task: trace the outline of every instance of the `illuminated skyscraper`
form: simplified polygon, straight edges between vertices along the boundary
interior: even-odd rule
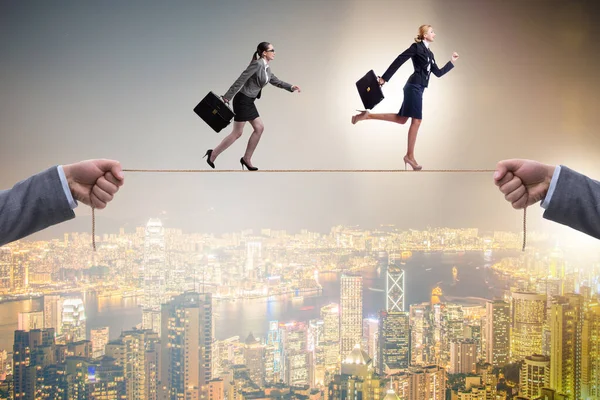
[[[486,314],[484,334],[486,361],[494,366],[503,366],[509,363],[510,347],[510,308],[508,303],[500,300],[486,302]]]
[[[0,291],[9,291],[12,287],[11,281],[12,265],[12,252],[10,248],[6,247],[0,247]]]
[[[361,348],[369,354],[373,361],[373,366],[376,371],[378,370],[379,356],[379,330],[380,330],[378,318],[365,318],[363,321],[363,326],[362,330],[363,334],[363,338]]]
[[[15,291],[19,291],[28,288],[29,284],[28,278],[29,274],[29,250],[18,250],[12,252],[11,279],[11,290]]]
[[[386,310],[389,312],[405,312],[405,275],[404,270],[394,265],[389,265],[386,276]]]
[[[44,328],[54,328],[57,335],[61,335],[62,331],[62,318],[63,300],[60,295],[44,295]]]
[[[410,312],[411,336],[410,347],[411,360],[410,364],[416,366],[429,364],[429,356],[427,336],[429,330],[428,315],[428,307],[427,302],[423,304],[418,304],[410,305]]]
[[[267,339],[265,353],[265,381],[270,384],[277,383],[282,379],[282,352],[281,333],[278,321],[269,321],[269,330],[267,334]]]
[[[391,369],[391,370],[408,368],[410,361],[410,343],[409,312],[391,312],[381,311],[379,315],[379,370],[380,374],[385,374],[386,370]]]
[[[158,336],[153,330],[133,330],[122,332],[118,340],[112,341],[106,345],[106,355],[114,359],[117,365],[121,365],[125,373],[125,379],[128,395],[128,399],[147,399],[149,400],[157,398],[157,364],[156,355],[158,351]]]
[[[323,321],[323,341],[321,342],[325,371],[324,383],[327,384],[329,379],[334,377],[332,376],[339,371],[340,359],[340,317],[339,304],[332,303],[321,308],[321,318]]]
[[[161,325],[160,316],[161,304],[166,300],[165,296],[166,286],[166,261],[165,234],[163,226],[159,219],[150,219],[146,225],[144,245],[144,297],[142,305],[143,309],[143,314],[142,327],[145,329],[151,329],[160,334]]]
[[[284,325],[281,329],[281,338],[283,350],[282,354],[283,364],[283,379],[286,384],[291,386],[314,385],[314,372],[312,354],[308,349],[308,326],[304,323],[292,322]]]
[[[589,305],[584,324],[583,345],[585,346],[582,351],[584,355],[582,369],[583,374],[582,381],[584,398],[600,398],[600,304],[596,301]]]
[[[99,358],[105,354],[105,347],[109,340],[109,327],[102,327],[95,329],[91,329],[90,333],[92,345],[92,350],[93,358]]]
[[[450,343],[450,368],[449,372],[453,374],[467,374],[474,373],[476,369],[477,357],[477,343],[472,340],[464,339],[466,340],[455,341]]]
[[[550,313],[551,346],[550,361],[550,381],[549,387],[569,396],[569,398],[581,399],[582,368],[583,360],[582,348],[583,320],[583,296],[574,294],[569,294],[565,296],[555,296]]]
[[[161,366],[159,379],[161,383],[159,398],[165,396],[172,399],[187,398],[199,398],[207,395],[208,383],[211,379],[212,353],[212,299],[210,293],[199,294],[190,292],[177,296],[167,303],[162,305],[161,326]]]
[[[84,306],[82,299],[78,298],[68,298],[63,301],[62,320],[62,334],[64,335],[67,342],[76,342],[86,339],[86,318]]]
[[[546,294],[513,292],[511,296],[512,298],[512,309],[511,350],[511,360],[515,362],[523,360],[527,356],[535,354],[542,354],[543,346],[543,329],[546,318]]]
[[[244,351],[244,363],[248,368],[250,377],[253,382],[260,387],[264,387],[265,375],[265,346],[262,344],[250,333],[245,342]]]
[[[357,275],[350,275],[344,274],[341,276],[340,323],[340,352],[342,359],[350,353],[356,345],[360,345],[362,338],[362,277]]]
[[[541,388],[550,386],[550,361],[549,357],[542,355],[533,355],[525,358],[520,373],[520,393],[524,396],[530,398],[536,398],[541,395]]]
[[[248,241],[246,245],[246,261],[244,270],[242,273],[243,276],[248,277],[257,277],[258,273],[258,269],[260,265],[260,261],[262,257],[262,243],[259,241]]]
[[[54,338],[55,334],[53,329],[39,329],[28,331],[14,331],[13,359],[13,369],[14,399],[29,399],[33,400],[38,398],[42,388],[40,382],[41,372],[44,367],[55,363],[56,351]]]

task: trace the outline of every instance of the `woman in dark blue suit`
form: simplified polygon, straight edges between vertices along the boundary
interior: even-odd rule
[[[407,60],[412,59],[415,71],[410,77],[404,87],[404,99],[400,111],[396,114],[392,113],[374,114],[364,111],[352,117],[352,123],[368,119],[373,119],[405,124],[411,117],[411,125],[409,129],[407,153],[404,157],[405,167],[410,164],[413,170],[421,170],[422,166],[417,163],[414,156],[414,151],[417,135],[422,119],[422,100],[424,89],[428,87],[429,77],[431,73],[440,78],[454,67],[454,63],[459,57],[455,51],[451,60],[441,70],[436,64],[434,56],[429,47],[434,40],[436,35],[430,25],[423,25],[419,27],[419,32],[413,44],[396,58],[379,80],[381,86],[388,82],[394,74]]]

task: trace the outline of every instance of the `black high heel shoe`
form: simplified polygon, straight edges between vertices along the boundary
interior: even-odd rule
[[[211,161],[210,160],[213,150],[212,149],[208,149],[204,157],[202,158],[207,158],[207,162],[210,167],[214,169],[215,169],[215,164]]]
[[[256,171],[259,169],[256,167],[252,167],[248,165],[245,161],[243,157],[239,159],[242,166],[242,170],[243,170],[245,166],[249,171]]]

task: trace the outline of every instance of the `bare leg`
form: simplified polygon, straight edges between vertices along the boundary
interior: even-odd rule
[[[385,121],[392,122],[400,124],[404,124],[408,121],[408,117],[404,117],[394,113],[384,113],[372,114],[367,111],[364,111],[352,117],[352,123],[354,124],[360,121],[368,119],[372,119]]]
[[[214,162],[218,155],[232,145],[235,141],[241,137],[245,123],[245,121],[234,121],[233,129],[231,133],[223,139],[219,145],[213,149],[210,159],[211,162]]]
[[[422,120],[418,119],[412,118],[411,123],[408,134],[408,138],[407,151],[404,161],[409,163],[413,169],[421,169],[422,167],[418,165],[414,156],[414,152],[418,131]]]
[[[249,139],[248,143],[247,148],[243,157],[245,162],[251,167],[253,167],[251,160],[253,154],[259,142],[261,137],[264,130],[264,125],[260,117],[259,117],[249,122],[254,129],[254,130]]]

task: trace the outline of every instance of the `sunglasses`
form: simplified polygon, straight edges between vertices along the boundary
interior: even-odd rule
[[[264,50],[267,52],[275,52],[275,49],[271,49],[269,50]]]

